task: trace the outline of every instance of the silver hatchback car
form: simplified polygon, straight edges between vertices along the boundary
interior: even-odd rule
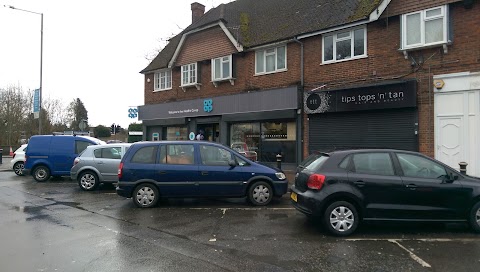
[[[114,183],[118,181],[118,170],[121,159],[128,149],[131,144],[127,143],[116,143],[118,144],[98,145],[89,146],[74,160],[74,164],[71,169],[70,174],[72,180],[77,180],[79,185],[82,190],[89,191],[95,190],[100,183]]]

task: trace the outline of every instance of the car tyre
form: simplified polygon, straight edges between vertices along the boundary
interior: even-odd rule
[[[14,164],[13,169],[15,174],[19,176],[23,176],[24,162],[18,162]]]
[[[78,182],[81,189],[85,191],[92,191],[96,189],[98,187],[99,183],[99,179],[97,175],[92,171],[83,171],[78,178]]]
[[[159,199],[159,192],[155,185],[146,183],[137,186],[134,191],[132,196],[134,204],[139,207],[144,208],[149,208],[154,207],[157,203]]]
[[[469,222],[471,227],[475,232],[480,233],[480,202],[477,202],[473,207],[470,213]]]
[[[47,181],[50,177],[50,171],[48,167],[41,165],[43,166],[38,166],[34,168],[33,172],[33,176],[36,181],[38,182],[42,182]]]
[[[271,186],[267,182],[261,181],[257,181],[250,186],[248,193],[248,198],[251,203],[256,206],[264,206],[270,203],[273,198],[273,191]]]
[[[357,210],[354,205],[349,202],[345,201],[336,201],[328,206],[325,211],[323,219],[325,228],[332,234],[336,236],[347,236],[351,234],[355,231],[358,226],[360,219]]]

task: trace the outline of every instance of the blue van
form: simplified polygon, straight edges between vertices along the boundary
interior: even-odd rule
[[[287,192],[288,182],[285,175],[281,170],[260,164],[252,161],[232,149],[216,143],[204,141],[159,141],[155,142],[137,142],[132,145],[122,159],[118,171],[119,180],[116,190],[118,195],[133,199],[134,204],[139,207],[146,208],[155,206],[160,197],[178,197],[182,198],[197,197],[247,197],[251,203],[258,206],[267,205],[274,196],[280,197]]]
[[[26,157],[24,175],[32,175],[36,181],[41,182],[48,180],[52,176],[69,176],[75,158],[88,146],[93,145],[104,144],[104,142],[93,137],[72,135],[39,135],[30,137],[25,155]]]

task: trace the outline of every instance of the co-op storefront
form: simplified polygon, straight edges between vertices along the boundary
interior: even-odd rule
[[[323,151],[329,151],[337,149],[354,148],[389,148],[418,151],[418,115],[416,97],[417,84],[415,80],[390,81],[372,85],[365,85],[360,87],[316,92],[306,92],[304,96],[304,108],[308,121],[308,146],[310,153],[314,150]]]
[[[242,152],[251,158],[264,162],[275,162],[277,154],[281,153],[283,157],[283,162],[295,164],[301,160],[301,128],[301,112],[299,102],[299,92],[297,86],[293,87],[213,97],[209,98],[139,106],[139,118],[143,123],[143,130],[144,140],[154,141],[159,140],[193,140],[195,135],[202,129],[205,136],[204,140],[218,142]]]

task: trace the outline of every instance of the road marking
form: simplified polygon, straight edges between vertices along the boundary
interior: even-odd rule
[[[417,262],[424,267],[431,268],[431,265],[426,262],[416,255],[411,251],[406,248],[398,242],[395,240],[387,240],[390,242],[396,244],[401,248],[408,252],[411,258]]]
[[[210,208],[206,207],[202,207],[194,208],[196,207],[192,207],[188,208],[161,208],[164,209],[180,209],[199,210],[211,210],[213,209],[220,210],[224,213],[228,210],[295,210],[295,208],[237,208],[218,208],[214,207]]]
[[[400,241],[413,241],[432,242],[476,242],[480,241],[480,238],[453,238],[455,239],[447,238],[398,238],[400,239],[392,238],[354,238],[350,239],[344,239],[347,241],[354,241],[352,242],[359,241],[393,241],[391,240]]]

